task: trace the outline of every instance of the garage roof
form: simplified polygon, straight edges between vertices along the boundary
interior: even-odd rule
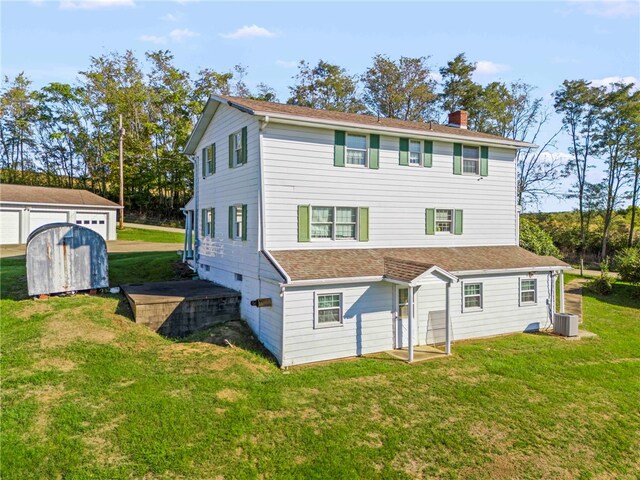
[[[0,187],[0,203],[37,204],[39,205],[46,204],[84,206],[99,206],[113,208],[120,208],[118,204],[86,190],[23,185],[7,184],[2,184]]]

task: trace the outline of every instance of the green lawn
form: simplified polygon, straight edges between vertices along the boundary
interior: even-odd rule
[[[125,228],[122,230],[117,230],[117,239],[120,240],[137,241],[163,243],[184,243],[184,233],[169,232],[136,228]]]
[[[384,478],[639,478],[640,462],[640,303],[629,285],[617,284],[613,295],[605,299],[585,297],[585,327],[599,335],[595,340],[567,341],[545,335],[523,334],[453,344],[453,357],[410,366],[381,355],[281,371],[248,342],[234,349],[203,343],[179,343],[164,339],[129,321],[125,303],[117,296],[53,298],[47,301],[15,300],[24,295],[24,268],[20,260],[2,261],[2,473],[2,479],[59,478]],[[171,277],[176,254],[111,255],[112,282]]]

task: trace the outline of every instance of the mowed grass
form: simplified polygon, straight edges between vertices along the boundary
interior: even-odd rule
[[[18,260],[2,261],[2,479],[48,478],[426,478],[639,478],[640,466],[640,304],[630,285],[618,284],[609,298],[585,297],[585,326],[599,337],[571,342],[541,334],[522,334],[454,344],[452,357],[410,366],[382,355],[291,369],[285,374],[260,349],[222,347],[205,343],[178,343],[158,336],[129,320],[127,308],[119,296],[51,298],[47,301],[18,300],[25,272]],[[114,282],[170,277],[175,254],[111,255],[111,276]]]
[[[184,233],[160,231],[161,230],[154,230],[135,228],[125,228],[122,230],[117,230],[117,240],[136,241],[163,243],[184,243]]]

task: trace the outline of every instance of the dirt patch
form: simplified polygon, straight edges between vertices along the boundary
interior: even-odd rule
[[[52,370],[50,369],[58,370],[63,372],[67,372],[71,371],[76,368],[76,363],[70,360],[62,358],[54,358],[56,357],[39,360],[33,367],[38,370]]]
[[[60,347],[68,345],[76,341],[83,341],[100,344],[106,344],[112,342],[116,336],[114,332],[85,319],[91,315],[83,309],[76,314],[70,311],[65,311],[57,313],[50,318],[46,325],[45,331],[41,339],[41,347],[46,349]]]
[[[243,393],[232,389],[226,388],[216,393],[216,396],[218,399],[230,402],[235,402],[246,397]]]
[[[508,448],[511,444],[508,440],[508,432],[495,423],[488,425],[483,422],[474,422],[469,429],[469,434],[483,444],[493,449],[503,449]]]
[[[123,414],[112,419],[95,430],[90,435],[83,438],[83,440],[90,449],[97,463],[102,466],[112,466],[121,464],[126,458],[117,447],[115,447],[109,439],[109,433],[113,431],[125,419]]]
[[[35,417],[33,431],[35,435],[42,439],[46,438],[48,427],[50,423],[51,409],[55,407],[58,402],[65,394],[65,388],[61,385],[52,386],[48,385],[32,391],[26,396],[36,400],[38,404],[37,412]]]
[[[50,312],[53,310],[50,304],[46,301],[32,300],[34,301],[25,301],[20,304],[22,308],[14,314],[21,319],[26,320],[30,319],[32,316],[45,314]]]

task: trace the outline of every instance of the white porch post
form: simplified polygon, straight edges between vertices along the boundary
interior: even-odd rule
[[[450,281],[446,283],[446,288],[445,321],[445,354],[449,355],[451,352],[451,325],[450,302],[450,291],[451,283]]]
[[[565,311],[565,304],[564,283],[564,271],[560,269],[559,278],[559,301],[560,305],[559,306],[559,311],[562,313],[566,312]]]
[[[414,356],[413,335],[414,297],[414,287],[409,285],[408,290],[408,361],[409,363],[413,362]]]

